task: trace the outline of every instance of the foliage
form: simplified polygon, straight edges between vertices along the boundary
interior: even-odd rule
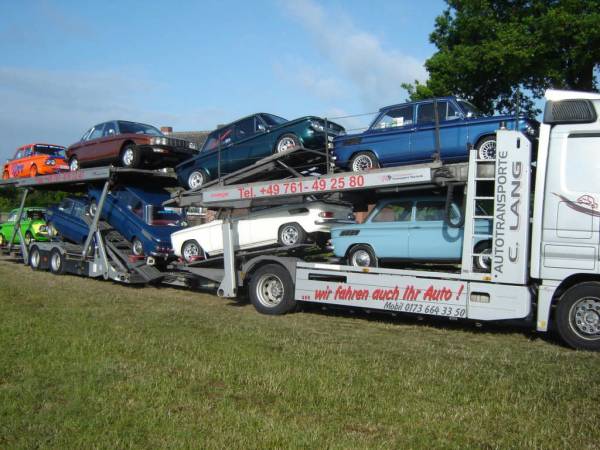
[[[52,191],[40,191],[36,190],[28,194],[26,206],[33,206],[46,207],[60,202],[67,194],[66,192]],[[13,187],[6,187],[0,190],[0,212],[7,212],[15,208],[19,207],[22,196],[22,190],[18,190]]]
[[[517,100],[521,109],[535,113],[532,98],[540,98],[548,87],[589,91],[598,89],[597,71],[600,61],[600,0],[446,0],[448,7],[437,19],[430,40],[439,50],[425,62],[430,77],[425,84],[405,85],[412,100],[444,95],[455,94],[469,100],[485,112],[513,110]],[[528,94],[516,98],[518,91]]]

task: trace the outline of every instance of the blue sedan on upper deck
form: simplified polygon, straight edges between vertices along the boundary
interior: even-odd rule
[[[533,138],[537,133],[539,124],[535,121],[510,115],[484,116],[469,102],[453,97],[443,97],[421,101],[394,105],[382,108],[369,128],[364,133],[339,136],[334,139],[334,153],[336,165],[343,169],[357,172],[375,168],[428,162],[432,161],[436,150],[435,115],[434,103],[437,103],[441,160],[445,162],[459,162],[468,160],[468,150],[473,146],[478,149],[479,157],[483,159],[495,157],[495,132],[503,126],[513,130],[518,121],[518,129]]]

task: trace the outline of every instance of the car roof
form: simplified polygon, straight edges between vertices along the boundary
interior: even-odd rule
[[[17,152],[19,150],[23,150],[30,147],[40,145],[38,146],[43,146],[54,147],[62,149],[66,149],[66,147],[60,145],[43,143],[37,142],[39,143],[33,143],[25,145],[22,146],[17,148]]]
[[[211,134],[216,131],[226,128],[240,121],[244,120],[248,118],[254,117],[258,115],[265,114],[283,118],[283,117],[277,115],[272,113],[260,112],[259,112],[247,115],[221,126],[210,132]]]
[[[425,195],[415,195],[399,196],[381,199],[377,204],[382,204],[391,202],[396,201],[413,201],[411,202],[418,201],[429,200],[438,201],[446,199],[446,194],[441,194],[437,195],[433,194],[429,194]]]
[[[406,102],[397,104],[394,104],[380,108],[379,112],[392,108],[404,106],[413,105],[431,102],[431,101],[436,100],[440,101],[453,100],[460,100],[455,96],[446,96],[444,97],[434,97],[427,99],[415,101]]]

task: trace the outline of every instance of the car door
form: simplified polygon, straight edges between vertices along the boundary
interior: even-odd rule
[[[412,158],[411,140],[411,136],[414,126],[414,105],[405,105],[386,110],[380,114],[363,138],[364,149],[373,151],[377,155],[382,166],[396,165],[410,162]]]
[[[19,177],[24,176],[25,171],[24,162],[24,155],[25,149],[19,149],[15,154],[14,159],[10,161],[9,166],[9,173],[10,177]]]
[[[78,152],[79,161],[83,163],[96,163],[102,161],[102,153],[101,142],[103,135],[104,124],[100,124],[93,127],[86,137],[81,149]]]
[[[402,259],[408,257],[408,247],[410,227],[413,213],[413,201],[407,200],[390,200],[378,205],[365,224],[361,225],[361,229],[356,242],[370,244],[378,258],[395,258]]]
[[[102,135],[97,144],[98,158],[102,160],[102,161],[111,162],[119,157],[122,138],[119,134],[119,129],[116,122],[111,121],[105,123],[103,128]]]
[[[462,228],[452,228],[447,225],[445,220],[445,200],[420,200],[416,202],[415,217],[410,229],[409,258],[417,260],[459,260],[462,253]],[[452,209],[456,213],[457,209]]]
[[[72,215],[74,203],[72,199],[66,198],[58,205],[58,213],[51,218],[51,221],[56,229],[65,239],[72,241],[79,242],[78,223],[73,219]]]
[[[235,150],[233,145],[234,141],[234,126],[232,125],[221,130],[217,135],[214,158],[217,163],[215,165],[217,168],[220,164],[220,173],[216,173],[218,177],[232,172],[234,167],[235,157],[232,155]]]
[[[464,125],[459,109],[453,102],[446,100],[439,100],[437,104],[440,139],[440,155],[442,160],[449,161],[467,158],[467,129]],[[412,138],[412,154],[414,162],[428,162],[434,158],[436,149],[436,132],[434,106],[434,102],[425,102],[417,105],[417,117],[416,126]]]

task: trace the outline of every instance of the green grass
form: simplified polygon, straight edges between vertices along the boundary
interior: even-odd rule
[[[462,325],[322,313],[315,311],[276,317],[260,316],[251,305],[236,303],[205,294],[169,288],[136,288],[70,276],[59,277],[12,263],[0,262],[0,448],[41,447],[64,448],[118,447],[307,448],[440,448],[599,448],[600,400],[600,354],[570,351],[555,342],[513,328],[479,329],[470,324]]]

